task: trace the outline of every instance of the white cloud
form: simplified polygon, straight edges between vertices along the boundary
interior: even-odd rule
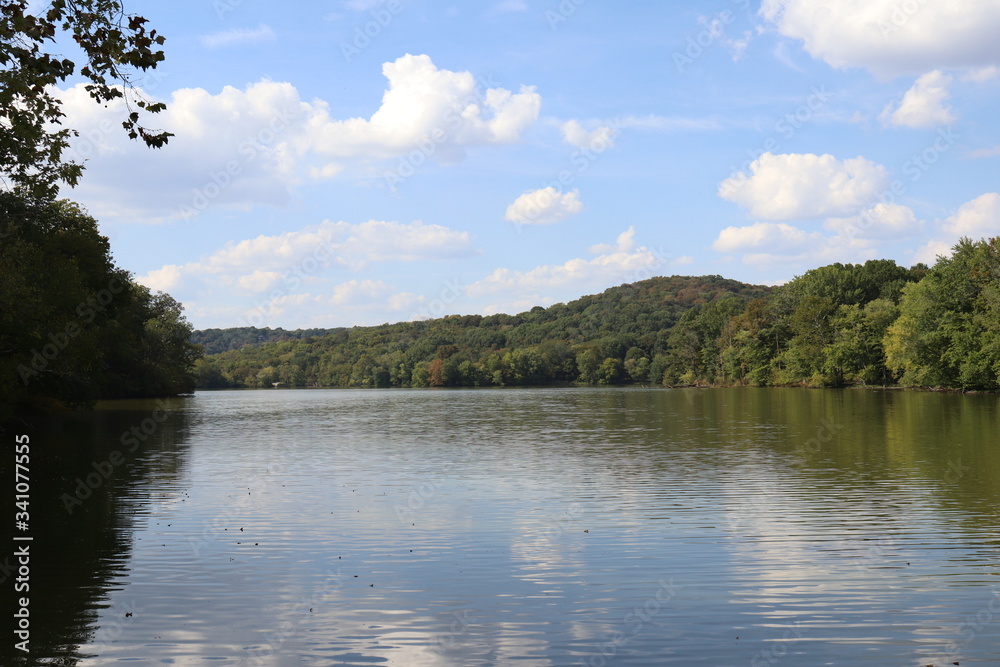
[[[898,105],[888,104],[880,116],[880,120],[886,125],[901,126],[916,128],[931,128],[954,123],[957,119],[951,108],[944,105],[950,96],[948,88],[953,81],[952,77],[936,69],[920,77],[906,93]]]
[[[525,129],[537,120],[542,98],[532,87],[522,87],[519,93],[477,82],[471,73],[439,70],[427,56],[406,55],[382,67],[390,85],[371,118],[331,119],[328,105],[321,100],[303,102],[296,87],[288,83],[261,81],[241,90],[228,86],[216,95],[200,88],[175,90],[167,101],[168,109],[151,119],[151,124],[175,135],[162,150],[152,151],[126,137],[119,123],[129,113],[121,99],[104,106],[95,104],[81,84],[57,93],[62,99],[66,125],[80,130],[68,157],[90,161],[86,177],[73,195],[98,217],[155,222],[194,215],[211,208],[247,210],[257,206],[287,206],[296,187],[308,179],[329,179],[345,173],[374,177],[377,162],[402,157],[429,145],[431,158],[450,164],[463,158],[465,147],[506,144],[518,141]],[[356,168],[345,170],[345,162]]]
[[[437,225],[426,225],[418,221],[408,224],[373,220],[358,224],[328,221],[300,230],[272,236],[262,235],[255,238],[231,243],[207,256],[181,266],[167,265],[138,278],[139,282],[153,289],[170,290],[190,279],[202,281],[206,286],[230,287],[244,293],[265,293],[276,287],[298,286],[316,280],[326,267],[332,266],[358,270],[373,262],[401,262],[458,258],[474,255],[469,232],[460,232]]]
[[[1000,69],[996,66],[989,66],[987,67],[979,68],[966,73],[961,77],[963,81],[966,81],[976,83],[985,83],[997,77],[1000,73]]]
[[[209,208],[246,210],[259,205],[283,206],[289,202],[291,189],[302,179],[302,166],[309,159],[305,128],[318,111],[313,105],[302,102],[292,84],[263,81],[241,90],[227,86],[215,96],[202,89],[183,89],[172,92],[167,109],[148,122],[174,134],[167,146],[155,152],[127,138],[119,125],[128,112],[120,99],[105,106],[95,104],[81,84],[60,93],[68,125],[79,130],[81,135],[73,140],[69,156],[77,160],[89,160],[87,174],[73,195],[101,219],[109,217],[154,222],[194,215]]]
[[[712,246],[717,251],[741,256],[744,264],[766,267],[781,266],[806,266],[810,268],[836,261],[863,261],[874,257],[877,253],[870,243],[863,239],[854,239],[839,235],[829,236],[817,231],[809,232],[785,223],[756,222],[752,225],[740,227],[731,226],[722,230]]]
[[[615,245],[599,244],[592,246],[587,250],[593,254],[604,254],[618,252],[628,253],[634,246],[635,229],[631,225],[627,230],[621,233],[617,238]]]
[[[875,200],[888,184],[889,176],[885,168],[862,157],[840,160],[831,155],[765,153],[750,165],[750,174],[740,171],[723,181],[718,191],[718,196],[745,207],[751,216],[769,220],[807,219],[853,214]]]
[[[935,264],[938,256],[942,256],[947,257],[952,255],[952,244],[941,240],[931,240],[915,252],[913,256],[913,263],[921,262],[930,266]]]
[[[791,225],[783,223],[756,222],[752,225],[739,227],[731,226],[722,230],[712,246],[717,251],[728,253],[741,253],[765,248],[774,252],[798,251],[821,240],[824,236],[818,232],[809,233]]]
[[[951,216],[945,220],[942,226],[943,231],[957,239],[962,236],[967,236],[975,239],[1000,235],[1000,194],[994,192],[984,194],[977,198],[964,204]]]
[[[525,271],[498,268],[485,278],[467,287],[466,292],[471,298],[496,294],[505,294],[511,303],[527,298],[541,299],[541,290],[557,290],[568,287],[578,291],[596,286],[638,281],[657,275],[666,267],[690,263],[691,259],[686,257],[672,260],[644,246],[634,247],[632,228],[618,236],[618,244],[610,250],[608,246],[598,245],[591,249],[603,252],[592,259],[575,258],[560,265],[544,265]],[[534,306],[542,302],[536,300]]]
[[[865,67],[880,75],[924,72],[937,68],[981,67],[1000,63],[1000,4],[993,0],[964,0],[960,3],[919,1],[905,3],[898,0],[843,0],[833,5],[826,0],[763,0],[759,14],[775,25],[781,35],[802,41],[807,52],[835,67]]]
[[[256,44],[275,40],[276,36],[271,27],[265,24],[260,24],[256,29],[244,28],[238,28],[203,36],[200,41],[208,48],[218,48],[246,44]]]
[[[397,312],[413,308],[425,301],[425,297],[409,292],[402,292],[389,296],[386,300],[386,304],[390,311]]]
[[[825,228],[832,231],[845,238],[861,238],[879,240],[891,240],[911,238],[922,231],[923,222],[917,219],[914,213],[909,207],[898,204],[881,202],[854,216],[828,219],[824,224]]]
[[[934,265],[938,256],[951,256],[953,247],[961,237],[969,237],[975,240],[1000,236],[1000,193],[992,192],[982,195],[962,205],[950,216],[939,223],[940,235],[928,241],[914,253],[913,261]]]
[[[571,120],[562,124],[560,128],[566,142],[578,148],[601,152],[614,146],[614,139],[617,133],[611,126],[602,125],[590,131],[586,130],[578,120]]]
[[[240,276],[237,281],[238,286],[243,290],[250,293],[262,293],[267,291],[279,282],[283,276],[282,272],[274,271],[269,271],[257,270],[252,273]]]
[[[553,186],[528,192],[518,197],[506,210],[505,219],[518,224],[550,224],[558,222],[578,213],[583,210],[583,205],[579,199],[579,190],[562,193]]]
[[[428,56],[407,54],[393,62],[384,64],[382,70],[389,83],[380,107],[369,119],[355,118],[344,120],[319,119],[310,133],[316,152],[336,158],[364,157],[385,158],[397,157],[418,149],[421,142],[431,142],[434,156],[454,162],[462,157],[466,146],[504,144],[518,141],[523,131],[537,120],[542,100],[534,87],[522,86],[518,94],[499,87],[488,88],[476,80],[470,72],[454,72],[437,68]]]
[[[308,293],[296,293],[292,294],[285,294],[274,297],[267,303],[268,313],[271,317],[276,318],[285,316],[289,314],[291,308],[315,305],[318,300],[315,295]],[[260,311],[257,309],[245,312],[243,322],[254,325],[253,313]]]
[[[150,272],[144,276],[137,277],[137,281],[152,290],[167,292],[175,288],[181,283],[183,276],[183,271],[181,266],[173,265],[166,265],[161,268]]]
[[[328,301],[332,305],[342,306],[346,305],[369,304],[374,300],[378,301],[386,299],[393,293],[393,287],[381,281],[365,280],[360,281],[356,279],[335,286]]]
[[[227,268],[275,266],[283,268],[318,251],[325,251],[334,263],[359,269],[368,262],[385,261],[410,261],[464,257],[473,254],[470,233],[457,231],[438,225],[426,225],[419,221],[408,224],[373,220],[359,224],[326,221],[316,226],[275,236],[260,236],[229,245],[199,263],[210,270]]]

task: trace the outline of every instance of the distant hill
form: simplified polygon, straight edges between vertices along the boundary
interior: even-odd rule
[[[602,293],[514,315],[456,315],[433,320],[324,331],[296,331],[241,329],[195,333],[195,340],[210,342],[210,351],[230,349],[205,357],[197,366],[199,387],[325,386],[330,387],[398,387],[648,383],[654,385],[797,385],[801,386],[904,385],[970,390],[1000,390],[1000,239],[963,239],[931,268],[921,263],[907,269],[891,260],[870,260],[862,264],[833,264],[813,269],[777,288],[750,285],[716,276],[655,278],[608,289]]]
[[[308,337],[326,336],[342,330],[342,328],[330,329],[304,329],[289,331],[279,328],[274,329],[250,327],[198,330],[193,332],[191,342],[202,346],[206,354],[212,355],[232,350],[237,350],[247,347],[253,347],[273,342],[282,342],[290,340],[298,340]]]
[[[749,285],[717,276],[660,277],[611,288],[599,294],[514,315],[456,315],[427,321],[324,331],[295,331],[243,329],[196,333],[195,340],[209,340],[215,349],[236,348],[207,356],[197,365],[199,387],[323,386],[328,387],[407,387],[646,383],[667,386],[750,385],[846,386],[899,384],[969,390],[1000,390],[1000,238],[978,240],[962,239],[949,257],[941,256],[932,269],[920,263],[908,269],[890,260],[870,260],[862,264],[832,264],[814,269],[777,288]]]
[[[454,315],[433,320],[331,330],[295,330],[246,328],[197,331],[191,340],[204,346],[207,356],[200,366],[200,387],[266,387],[278,382],[286,386],[469,386],[565,382],[617,382],[642,379],[655,356],[667,352],[669,331],[691,310],[725,302],[729,311],[738,312],[749,300],[767,295],[769,289],[715,276],[691,277],[674,276],[653,278],[608,289],[602,293],[513,315]]]

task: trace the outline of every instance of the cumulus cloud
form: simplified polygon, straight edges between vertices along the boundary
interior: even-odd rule
[[[191,216],[210,207],[245,209],[260,205],[285,205],[289,200],[290,190],[300,179],[298,164],[307,158],[307,146],[303,141],[303,124],[316,111],[310,104],[302,102],[292,84],[263,81],[241,90],[228,86],[215,96],[202,89],[177,89],[167,101],[168,109],[151,120],[156,126],[175,134],[167,146],[155,153],[124,135],[119,124],[128,112],[121,99],[104,106],[95,104],[81,84],[60,93],[68,126],[78,129],[81,135],[72,140],[69,157],[88,162],[87,176],[74,194],[99,218],[111,217],[156,222],[171,218]]]
[[[329,327],[350,325],[361,326],[384,323],[386,312],[400,312],[400,304],[408,304],[413,295],[405,292],[396,293],[394,287],[381,281],[353,279],[330,287],[307,292],[287,293],[277,293],[264,301],[259,301],[250,308],[223,309],[195,308],[202,316],[216,318],[223,317],[226,322],[236,321],[251,326],[275,325],[283,322],[288,326],[317,327]],[[295,321],[295,326],[286,324]]]
[[[1000,63],[1000,41],[995,38],[1000,32],[1000,5],[994,0],[968,0],[961,2],[920,2],[902,3],[897,0],[843,0],[833,6],[826,0],[763,0],[759,13],[784,36],[801,41],[809,54],[835,67],[864,67],[880,75],[926,72],[938,68],[982,67]]]
[[[994,192],[984,194],[977,198],[964,204],[951,216],[945,220],[942,228],[944,232],[954,237],[956,241],[960,236],[967,236],[975,239],[981,237],[988,237],[1000,235],[1000,194]]]
[[[928,238],[924,230],[928,225],[917,218],[911,208],[898,204],[879,203],[866,209],[860,215],[827,219],[823,227],[832,234],[805,230],[787,223],[759,222],[745,226],[732,226],[722,230],[712,246],[716,251],[739,256],[743,263],[765,267],[778,265],[810,268],[832,262],[859,262],[886,255],[878,248],[887,242],[904,241],[922,245],[912,255],[912,261],[933,264],[938,255],[950,255],[950,248],[964,235],[975,239],[1000,235],[1000,193],[987,193],[962,205],[950,216],[936,224],[936,238]]]
[[[256,270],[251,273],[239,276],[237,280],[237,284],[241,290],[250,293],[260,293],[268,291],[282,279],[283,273],[276,271],[270,271]]]
[[[950,216],[939,223],[940,235],[928,241],[914,253],[913,261],[933,265],[939,256],[947,257],[952,255],[952,248],[963,236],[975,240],[1000,236],[1000,193],[992,192],[982,195],[962,205]]]
[[[809,232],[792,225],[784,223],[758,222],[751,225],[739,227],[733,226],[723,229],[712,246],[717,251],[741,256],[744,264],[771,267],[777,265],[791,266],[800,265],[814,266],[835,261],[861,261],[874,257],[876,253],[871,244],[862,239],[854,239],[839,235],[829,236],[817,231]]]
[[[809,268],[833,262],[859,262],[886,254],[880,248],[887,243],[897,241],[910,241],[923,233],[924,222],[918,219],[910,208],[901,204],[880,202],[866,208],[856,215],[826,218],[823,225],[827,233],[815,230],[807,230],[793,224],[770,222],[758,222],[743,226],[731,226],[721,230],[712,247],[715,251],[738,256],[744,264],[771,268],[776,265]]]
[[[328,221],[301,230],[275,235],[264,235],[228,244],[212,254],[181,266],[168,265],[136,279],[152,289],[174,289],[189,279],[203,282],[209,280],[216,286],[229,287],[245,294],[264,293],[278,285],[292,283],[298,286],[318,276],[326,266],[332,266],[358,270],[373,262],[399,262],[467,257],[474,254],[469,234],[437,225],[426,225],[418,221],[408,224],[374,220],[358,224]]]
[[[151,271],[145,275],[137,278],[137,281],[154,291],[162,291],[167,292],[173,289],[179,285],[183,277],[182,267],[175,265],[166,265],[159,269]]]
[[[923,263],[933,267],[939,256],[947,257],[952,254],[952,244],[942,240],[931,240],[924,245],[913,254],[913,261]]]
[[[583,210],[583,205],[579,198],[579,190],[562,193],[553,186],[528,192],[518,197],[506,210],[505,219],[518,224],[552,224],[572,216]]]
[[[428,56],[406,55],[382,67],[389,84],[379,107],[367,118],[333,119],[323,100],[303,101],[297,89],[289,83],[262,81],[241,89],[228,86],[215,95],[201,88],[175,90],[166,101],[168,109],[152,119],[156,126],[174,134],[166,148],[154,153],[124,136],[119,123],[129,113],[120,99],[105,106],[93,103],[82,84],[57,93],[62,99],[66,125],[81,131],[71,145],[70,158],[90,160],[86,177],[74,195],[99,217],[161,222],[173,218],[191,217],[210,208],[247,210],[260,205],[287,206],[296,187],[307,180],[333,178],[345,173],[361,173],[373,178],[379,163],[426,149],[431,159],[450,164],[462,159],[466,147],[507,144],[518,141],[525,129],[537,120],[542,99],[533,87],[523,87],[517,92],[476,81],[471,73],[438,69]]]
[[[917,219],[911,208],[900,204],[880,202],[855,216],[831,218],[824,223],[824,227],[846,238],[862,238],[876,240],[894,240],[911,238],[923,230],[923,222]]]
[[[401,290],[377,278],[362,277],[334,280],[345,271],[360,271],[375,263],[423,262],[468,257],[476,253],[468,233],[417,221],[408,224],[374,220],[358,224],[328,221],[299,230],[231,242],[197,260],[180,265],[166,265],[136,279],[153,290],[168,290],[188,307],[189,317],[196,318],[200,326],[311,326],[321,327],[385,323],[388,313],[399,313],[398,320],[406,319],[408,312],[424,301],[424,296]]]
[[[418,149],[420,142],[430,141],[434,154],[450,160],[461,159],[466,146],[512,143],[519,140],[523,131],[538,119],[542,99],[534,87],[522,86],[518,93],[499,87],[489,87],[477,81],[470,72],[454,72],[437,68],[428,56],[407,54],[393,62],[384,64],[382,70],[389,84],[379,109],[369,118],[354,118],[340,121],[324,119],[316,123],[311,134],[317,152],[337,158],[364,156],[386,158],[397,157]]]
[[[752,217],[770,220],[809,219],[852,214],[867,206],[888,186],[889,174],[885,168],[862,157],[840,160],[831,155],[765,153],[750,165],[750,174],[740,171],[723,181],[718,191],[719,196],[746,208]]]
[[[393,287],[381,281],[355,279],[335,286],[328,300],[328,304],[340,306],[369,303],[374,300],[384,300],[393,294]]]
[[[592,248],[602,253],[590,259],[576,258],[559,265],[544,265],[525,271],[498,268],[485,278],[467,287],[465,292],[472,297],[505,293],[511,301],[528,298],[535,299],[535,304],[541,303],[541,290],[556,290],[570,286],[577,290],[595,286],[642,280],[657,274],[669,266],[676,266],[690,263],[690,258],[684,257],[673,260],[644,246],[634,247],[633,232],[631,228],[618,237],[618,243],[614,246],[597,245]]]
[[[634,227],[630,226],[627,230],[621,233],[617,238],[615,245],[599,244],[592,246],[587,250],[593,254],[605,254],[617,252],[627,253],[634,247],[635,243],[634,241],[635,231]]]
[[[823,235],[818,232],[809,233],[789,224],[758,222],[752,225],[739,227],[731,226],[722,230],[712,246],[717,251],[728,253],[746,252],[765,248],[777,253],[781,252],[798,251],[822,239]]]
[[[887,105],[880,116],[880,120],[887,125],[917,128],[931,128],[954,123],[957,119],[951,108],[944,104],[951,97],[948,89],[954,78],[936,69],[920,77],[906,93],[900,103]]]

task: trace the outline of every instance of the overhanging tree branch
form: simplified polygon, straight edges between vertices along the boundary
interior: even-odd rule
[[[117,0],[54,0],[36,14],[31,14],[26,0],[0,0],[0,176],[9,186],[42,197],[55,197],[60,183],[76,186],[84,165],[62,157],[76,131],[62,126],[61,101],[53,95],[52,88],[77,72],[76,62],[42,50],[47,43],[55,44],[56,34],[69,34],[84,52],[87,61],[78,71],[90,82],[84,87],[95,101],[105,104],[118,99],[124,100],[128,114],[121,123],[130,139],[141,139],[148,147],[159,148],[166,144],[171,134],[141,125],[142,114],[156,114],[166,109],[165,104],[151,102],[142,95],[137,84],[138,72],[155,68],[165,57],[161,47],[166,39],[154,30],[147,30],[147,19],[125,13],[122,3]]]

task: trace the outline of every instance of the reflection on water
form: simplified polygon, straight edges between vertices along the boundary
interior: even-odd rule
[[[99,617],[127,578],[134,536],[143,529],[140,518],[152,510],[145,489],[152,480],[178,488],[183,485],[188,425],[181,400],[118,403],[115,408],[91,414],[71,414],[35,427],[3,431],[4,453],[0,466],[5,508],[13,505],[13,471],[14,437],[19,434],[30,435],[30,565],[28,591],[15,592],[18,564],[8,539],[0,556],[0,581],[4,591],[2,613],[5,620],[13,618],[15,601],[27,592],[30,602],[31,658],[25,661],[23,653],[14,649],[11,631],[4,632],[0,664],[76,664],[77,647],[93,636]],[[131,428],[140,427],[139,438],[132,439]]]
[[[123,402],[31,432],[36,479],[32,501],[37,551],[32,582],[34,664],[313,665],[765,665],[1000,664],[1000,458],[997,397],[882,391],[547,389],[459,391],[350,390],[213,392],[166,404]],[[145,437],[79,505],[66,500],[124,443],[123,433]],[[18,664],[11,647],[4,645],[4,664]]]

